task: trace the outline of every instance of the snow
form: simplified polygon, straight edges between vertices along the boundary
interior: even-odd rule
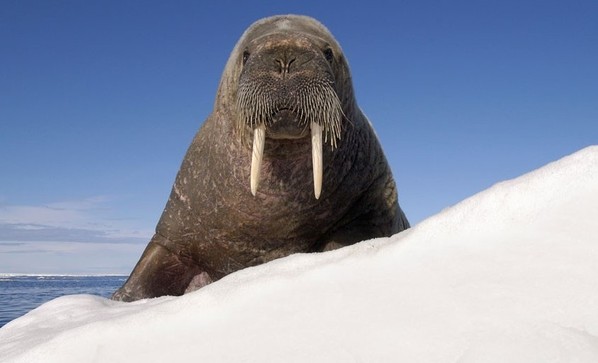
[[[129,303],[116,302],[88,295],[67,296],[53,300],[0,329],[0,362],[185,362],[189,361],[228,362],[462,362],[598,362],[598,146],[590,147],[519,178],[498,184],[448,209],[409,230],[389,238],[372,240],[328,253],[295,255],[233,274],[198,291],[179,297],[165,297]]]

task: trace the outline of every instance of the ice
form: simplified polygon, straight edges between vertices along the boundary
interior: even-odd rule
[[[320,254],[299,254],[240,271],[183,297],[164,297],[125,304],[87,295],[66,296],[49,302],[0,329],[0,362],[199,362],[461,362],[598,362],[598,167],[598,147],[593,146],[513,180],[503,182],[448,209],[409,230],[389,238],[365,241],[347,248]]]

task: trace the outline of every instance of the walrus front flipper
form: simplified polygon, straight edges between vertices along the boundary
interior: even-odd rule
[[[201,274],[202,271],[195,265],[182,262],[181,257],[164,247],[165,238],[156,234],[149,243],[140,259],[125,284],[112,295],[112,300],[127,301],[133,301],[146,298],[150,298],[168,295],[172,295],[176,296],[184,294],[186,288],[188,287],[194,276]]]

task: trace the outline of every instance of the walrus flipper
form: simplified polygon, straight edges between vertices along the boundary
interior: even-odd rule
[[[178,296],[184,294],[190,283],[196,275],[201,275],[202,271],[196,265],[183,262],[180,255],[173,252],[166,247],[168,240],[160,235],[156,234],[149,243],[140,259],[125,284],[112,295],[112,300],[127,301],[133,301],[146,298],[150,298],[168,295]]]

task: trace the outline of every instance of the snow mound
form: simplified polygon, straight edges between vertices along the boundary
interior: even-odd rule
[[[296,255],[235,273],[205,288],[179,298],[165,297],[126,304],[86,295],[61,297],[0,328],[0,362],[184,362],[188,361],[227,362],[381,362],[392,361],[419,362],[598,362],[598,147],[590,147],[519,178],[498,184],[392,238],[372,240],[329,253]]]

